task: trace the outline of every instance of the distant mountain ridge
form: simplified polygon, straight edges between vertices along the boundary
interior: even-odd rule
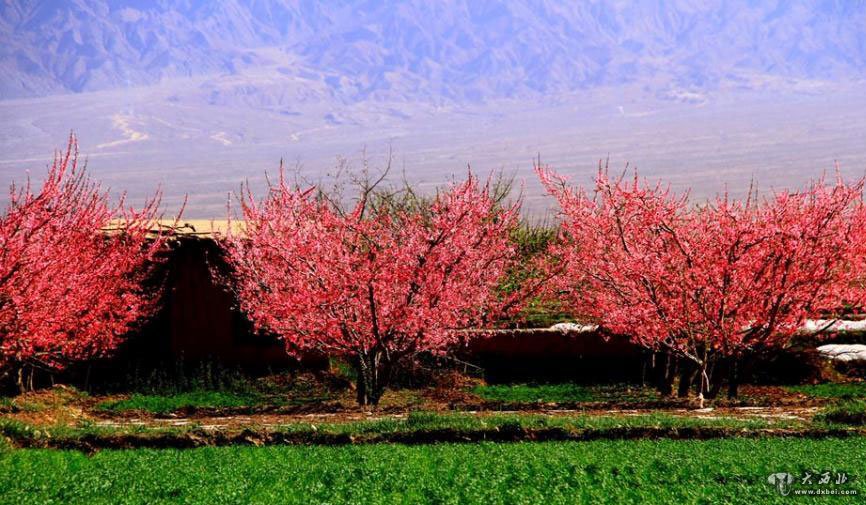
[[[8,0],[0,4],[0,99],[26,97],[154,84],[168,78],[211,75],[249,78],[251,93],[271,94],[288,85],[312,96],[350,102],[370,99],[476,101],[491,98],[563,93],[603,85],[637,83],[654,89],[705,90],[720,86],[755,87],[770,79],[808,80],[817,79],[854,80],[866,78],[866,0],[798,2],[713,1],[699,4],[683,1],[564,2],[541,0],[493,1],[489,0],[407,1],[341,0],[322,2],[307,0],[179,0],[70,0],[62,1]],[[271,68],[265,78],[257,72]]]

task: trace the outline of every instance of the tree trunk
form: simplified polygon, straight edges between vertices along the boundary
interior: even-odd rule
[[[704,404],[705,396],[709,387],[709,377],[707,373],[707,360],[708,359],[704,358],[700,365],[700,371],[698,393],[699,408],[704,409]]]
[[[719,378],[718,380],[712,380],[711,385],[706,395],[706,399],[713,399],[717,398],[722,386],[722,382]],[[716,370],[716,375],[718,372]]]
[[[16,385],[19,391],[19,394],[23,394],[35,390],[34,385],[34,380],[36,369],[34,366],[29,366],[26,364],[22,364],[15,370],[16,378]]]
[[[681,366],[680,376],[677,394],[679,398],[684,398],[688,396],[698,370],[697,366],[691,360],[686,360]]]
[[[360,354],[356,360],[357,382],[356,388],[358,404],[362,406],[377,406],[383,394],[390,375],[390,364],[381,352],[372,351],[368,353]]]
[[[26,393],[26,388],[24,380],[24,365],[18,367],[16,377],[16,384],[19,390],[20,395]]]
[[[725,358],[720,358],[712,362],[710,366],[711,370],[709,374],[709,390],[706,395],[706,398],[710,399],[714,399],[719,397],[723,386],[728,384],[727,378],[732,366],[735,366],[735,358],[729,357]]]
[[[356,369],[357,374],[356,385],[356,398],[359,405],[363,406],[367,405],[368,400],[366,390],[366,381],[361,370],[361,366],[357,366]]]
[[[728,390],[727,394],[730,399],[736,398],[738,396],[739,374],[738,365],[738,361],[736,358],[732,358],[729,373],[728,386]]]
[[[675,360],[670,351],[666,351],[657,367],[657,389],[662,396],[669,396],[672,394],[673,386],[673,381],[675,376],[674,363]]]

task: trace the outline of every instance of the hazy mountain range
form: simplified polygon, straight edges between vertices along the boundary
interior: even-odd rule
[[[839,163],[847,176],[866,173],[866,0],[681,1],[411,0],[404,1],[342,0],[0,0],[0,187],[42,172],[54,148],[63,145],[71,129],[78,134],[90,171],[105,184],[140,200],[162,186],[166,209],[177,209],[188,195],[188,217],[225,217],[227,195],[246,179],[261,191],[265,172],[283,159],[313,181],[344,161],[381,167],[388,152],[413,184],[430,191],[470,165],[481,173],[501,169],[526,181],[526,208],[546,213],[551,206],[530,168],[537,155],[577,181],[590,182],[599,159],[609,156],[613,166],[638,165],[644,174],[701,195],[744,190],[754,178],[763,188],[798,185]]]
[[[369,99],[475,102],[494,97],[545,95],[636,82],[661,96],[688,98],[690,92],[725,87],[755,89],[776,81],[862,79],[866,74],[866,0],[812,1],[624,1],[446,0],[442,1],[302,0],[178,0],[4,0],[0,5],[0,98],[26,97],[156,84],[170,78],[194,76],[249,77],[211,91],[205,98],[216,103],[239,99],[262,105],[329,99],[347,102]]]

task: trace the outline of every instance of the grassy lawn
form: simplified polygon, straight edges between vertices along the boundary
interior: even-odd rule
[[[861,383],[828,383],[812,385],[805,385],[789,386],[786,388],[790,391],[804,394],[810,396],[821,398],[833,399],[842,398],[866,398],[866,382]]]
[[[630,416],[608,415],[583,415],[553,416],[538,414],[497,414],[481,416],[469,414],[452,413],[415,412],[402,419],[391,419],[322,424],[315,427],[317,433],[351,434],[406,433],[440,430],[453,430],[468,433],[485,430],[523,429],[524,430],[558,428],[568,431],[589,430],[610,430],[622,428],[691,428],[714,427],[737,429],[761,429],[774,426],[793,427],[799,424],[789,421],[774,424],[764,419],[706,418],[684,417],[661,413],[652,413]],[[280,430],[293,432],[311,430],[309,423],[282,426]]]
[[[658,396],[654,390],[641,388],[636,386],[618,385],[580,385],[568,383],[560,384],[544,384],[540,385],[528,384],[482,385],[473,388],[471,392],[486,400],[493,401],[523,403],[541,402],[548,403],[568,403],[614,401],[642,401],[658,399]]]
[[[790,391],[805,394],[809,396],[830,400],[829,404],[820,411],[814,420],[821,423],[855,426],[866,426],[866,382],[863,383],[828,383],[813,385],[790,386],[786,388]]]
[[[231,384],[227,387],[134,391],[124,395],[92,396],[69,387],[50,388],[16,397],[0,397],[0,412],[27,412],[48,411],[78,406],[104,413],[134,412],[161,415],[173,413],[188,415],[194,410],[293,408],[302,407],[314,410],[318,404],[328,413],[338,404],[351,408],[354,404],[354,395],[349,388],[330,388],[324,384],[308,379],[295,381],[263,381]],[[508,404],[554,403],[563,405],[600,402],[614,403],[624,405],[651,402],[670,402],[679,400],[660,397],[655,389],[626,384],[600,385],[586,385],[570,383],[552,384],[512,384],[478,385],[461,391],[460,402],[472,406],[480,400],[501,404],[492,408],[507,408]],[[387,409],[422,410],[440,410],[454,407],[428,390],[395,388],[387,391],[380,406]],[[849,383],[794,386],[785,388],[791,393],[803,393],[814,397],[830,399],[866,398],[866,384]],[[774,404],[773,400],[762,397],[760,391],[753,398],[744,393],[741,398],[757,405]]]
[[[101,402],[97,407],[101,410],[114,412],[125,411],[143,411],[158,414],[165,414],[179,409],[193,407],[221,408],[230,407],[252,407],[267,404],[273,405],[278,399],[270,398],[256,393],[248,392],[241,393],[221,391],[194,391],[174,394],[133,394],[127,399]]]
[[[866,401],[859,399],[842,400],[826,407],[816,416],[816,420],[821,422],[855,426],[866,426]]]
[[[862,462],[866,457],[866,438],[814,440],[802,439],[727,439],[708,441],[607,441],[498,444],[380,445],[333,447],[309,446],[275,447],[236,447],[169,450],[102,451],[90,456],[75,451],[17,450],[0,454],[0,503],[188,503],[195,504],[262,503],[462,503],[791,503],[793,496],[782,497],[767,482],[768,474],[786,471],[798,477],[805,471],[845,471],[852,480],[837,489],[856,489],[862,498],[866,491]],[[856,502],[848,496],[832,502]]]
[[[206,408],[210,409],[251,407],[281,407],[324,402],[332,399],[332,395],[321,391],[297,390],[289,389],[282,391],[260,391],[248,389],[235,391],[229,390],[197,390],[168,393],[135,393],[124,399],[103,401],[97,405],[97,409],[108,412],[138,411],[156,414],[166,414],[179,410],[191,408]]]

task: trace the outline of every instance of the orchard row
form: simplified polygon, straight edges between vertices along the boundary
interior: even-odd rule
[[[258,328],[281,337],[289,354],[312,350],[345,357],[357,367],[359,403],[376,405],[396,367],[421,353],[444,353],[484,333],[464,330],[491,327],[519,316],[527,305],[551,299],[574,316],[630,338],[646,348],[668,352],[692,364],[699,380],[699,399],[710,389],[709,367],[722,359],[734,363],[751,353],[785,346],[809,317],[830,319],[860,307],[864,296],[864,228],[863,181],[819,180],[799,190],[735,199],[726,195],[698,204],[659,185],[649,185],[637,176],[612,178],[600,168],[594,188],[576,188],[548,168],[538,166],[536,173],[561,210],[557,229],[537,247],[527,248],[518,239],[522,229],[520,203],[492,179],[482,180],[471,174],[430,196],[419,196],[408,188],[389,188],[380,181],[361,181],[351,202],[320,189],[288,182],[283,174],[258,198],[247,187],[239,197],[241,226],[214,237],[225,253],[230,269],[213,274],[233,290],[241,307]],[[12,187],[10,203],[0,219],[0,374],[19,378],[26,367],[59,369],[72,362],[110,353],[138,323],[158,310],[161,292],[152,275],[174,230],[158,226],[158,194],[141,209],[111,203],[108,194],[79,167],[74,137],[65,153],[57,157],[41,187]]]

